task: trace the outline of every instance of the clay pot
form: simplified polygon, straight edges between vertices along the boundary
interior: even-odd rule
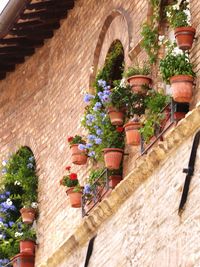
[[[129,121],[131,122],[126,123],[124,126],[126,134],[126,136],[127,144],[130,145],[138,146],[140,143],[140,134],[139,130],[141,126],[139,122]]]
[[[81,207],[82,199],[82,192],[73,192],[74,188],[75,187],[70,187],[72,188],[69,188],[66,192],[69,197],[71,205],[71,207],[75,208],[79,208]]]
[[[31,255],[34,255],[35,253],[35,242],[31,240],[21,240],[20,243],[20,253],[27,253]]]
[[[183,50],[187,50],[191,49],[193,42],[196,30],[195,29],[195,28],[189,26],[187,27],[180,27],[176,28],[174,32],[178,47]]]
[[[20,210],[20,211],[23,223],[28,224],[32,224],[35,219],[36,211],[34,208],[23,208],[21,209]]]
[[[136,75],[129,77],[127,80],[131,87],[133,92],[135,93],[142,94],[146,94],[147,91],[145,87],[149,87],[152,82],[152,79],[150,77],[143,75]]]
[[[109,170],[114,170],[115,168],[115,170],[119,169],[121,161],[122,161],[123,153],[123,149],[115,148],[105,148],[104,150],[103,148],[104,155],[104,159],[106,168],[111,169]]]
[[[178,121],[184,118],[186,114],[187,113],[181,112],[174,112],[174,120],[177,121]]]
[[[120,183],[121,179],[122,181],[122,176],[120,175],[112,175],[110,176],[109,177],[109,185],[113,190],[115,188],[118,183]]]
[[[70,146],[71,154],[72,163],[78,165],[85,165],[87,161],[87,156],[84,151],[79,150],[78,146],[80,145],[78,144],[74,144]]]
[[[186,75],[177,75],[170,78],[170,82],[172,90],[172,94],[174,101],[181,103],[187,103],[191,102],[192,98],[192,94],[193,82],[194,78],[192,76]]]
[[[34,267],[35,265],[35,256],[33,255],[31,255],[27,253],[20,253],[16,255],[11,259],[13,266],[14,267]]]
[[[108,114],[110,118],[111,124],[114,125],[118,126],[123,125],[124,117],[124,111],[123,109],[119,110],[117,110],[117,109],[113,107],[109,107],[108,110]]]

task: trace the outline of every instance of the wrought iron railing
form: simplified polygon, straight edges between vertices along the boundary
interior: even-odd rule
[[[83,194],[82,197],[82,215],[83,217],[87,215],[88,215],[89,211],[95,207],[103,198],[108,192],[111,188],[109,185],[108,169],[104,169],[97,179],[96,179],[91,187],[91,190],[89,194]]]

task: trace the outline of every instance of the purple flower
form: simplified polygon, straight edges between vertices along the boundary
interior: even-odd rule
[[[90,194],[91,192],[91,188],[90,184],[86,184],[84,187],[83,192],[85,194]]]
[[[96,132],[97,135],[100,135],[104,132],[100,129],[97,129]]]
[[[10,196],[11,193],[8,191],[6,191],[5,194],[6,196]]]
[[[14,222],[13,221],[9,221],[8,223],[11,228],[14,224]]]
[[[82,151],[86,149],[86,145],[82,144],[79,144],[78,147],[78,149]]]
[[[87,114],[86,117],[87,121],[91,123],[95,121],[95,116],[91,114]]]
[[[106,85],[106,81],[101,79],[99,80],[98,81],[98,85],[102,87],[105,87]]]
[[[28,163],[27,166],[28,169],[32,169],[33,168],[33,164],[32,163]]]
[[[95,152],[93,151],[92,151],[88,153],[89,158],[90,157],[94,157],[95,156]]]
[[[101,144],[102,143],[102,139],[101,138],[97,138],[93,141],[95,141],[95,144]]]
[[[102,98],[104,94],[102,93],[104,92],[98,92],[98,95],[100,99]]]
[[[104,112],[100,113],[100,115],[103,119],[106,115],[106,113],[102,113]]]
[[[91,143],[87,143],[86,146],[87,149],[91,148],[93,145]]]
[[[93,141],[96,139],[96,136],[92,134],[91,134],[89,135],[88,136],[88,140]]]
[[[2,170],[2,174],[6,174],[7,172],[6,168],[3,168]]]
[[[111,101],[109,95],[105,95],[102,97],[102,101],[106,103],[107,103]]]
[[[34,160],[34,157],[32,155],[31,158],[30,156],[28,160],[31,162],[35,161]]]
[[[85,94],[84,97],[84,102],[86,103],[90,102],[90,100],[94,98],[94,96],[90,94]]]
[[[101,109],[102,105],[100,102],[97,102],[93,108],[94,111],[99,111],[97,110]]]

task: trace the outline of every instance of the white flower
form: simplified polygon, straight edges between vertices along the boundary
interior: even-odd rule
[[[8,204],[10,207],[13,203],[9,197],[6,201],[7,206]]]
[[[159,35],[158,39],[161,43],[164,39],[166,37],[163,35]]]
[[[15,181],[14,184],[15,185],[19,185],[22,184],[18,181]]]
[[[174,10],[179,10],[180,6],[179,8],[179,3],[178,3],[172,6],[173,11]]]
[[[2,234],[0,234],[0,239],[3,239],[4,237],[4,235]]]
[[[175,56],[181,54],[183,54],[183,51],[177,47],[175,47],[172,52],[173,55]]]
[[[120,86],[125,87],[126,85],[126,79],[124,77],[122,80],[121,78],[120,85]]]
[[[0,228],[4,225],[2,221],[0,221]]]
[[[170,12],[167,11],[166,14],[169,19],[171,16]]]
[[[2,166],[6,166],[7,164],[7,160],[3,160],[2,162]]]
[[[15,236],[16,238],[22,236],[23,234],[24,233],[16,232],[15,231]]]
[[[35,209],[38,207],[38,203],[36,202],[32,202],[31,207]]]

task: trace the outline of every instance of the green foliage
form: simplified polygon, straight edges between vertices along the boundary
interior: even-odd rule
[[[32,153],[29,149],[25,147],[21,147],[18,151],[18,152],[12,155],[9,159],[7,164],[5,168],[7,172],[3,175],[2,179],[2,183],[6,189],[7,190],[8,190],[15,187],[18,190],[15,190],[16,194],[14,193],[11,198],[22,203],[22,205],[26,206],[30,206],[32,202],[36,202],[37,200],[37,193],[38,179],[36,173],[36,166],[34,158]]]
[[[156,127],[159,127],[159,125],[163,117],[162,111],[165,106],[169,103],[170,99],[170,97],[160,93],[154,90],[150,90],[149,94],[145,100],[146,108],[145,120],[142,127],[140,128],[140,132],[142,135],[146,143],[148,143],[150,138],[154,135]]]
[[[165,58],[160,61],[160,70],[163,80],[168,83],[169,83],[170,76],[171,77],[175,75],[190,75],[194,77],[195,77],[195,74],[193,70],[193,66],[190,62],[189,56],[186,52],[182,52],[179,54],[176,53],[175,47],[175,50],[173,45],[171,48],[169,48],[168,52],[165,57]]]
[[[148,75],[152,72],[151,71],[149,64],[147,62],[143,62],[143,66],[139,66],[139,63],[138,65],[129,67],[125,72],[124,70],[124,77],[128,78],[129,77],[136,75]]]
[[[144,48],[146,52],[149,57],[149,61],[151,65],[152,64],[156,62],[157,58],[158,51],[159,47],[158,42],[158,27],[151,27],[153,26],[146,23],[144,23],[141,31],[141,35],[143,38],[141,44],[142,48]]]
[[[176,4],[167,6],[166,9],[166,13],[167,19],[169,23],[172,28],[182,27],[189,26],[190,24],[190,19],[188,2],[185,0],[180,4],[179,5],[177,1]]]
[[[106,57],[104,67],[98,73],[96,77],[95,84],[95,88],[98,89],[99,87],[97,83],[98,80],[104,80],[109,84],[112,86],[112,81],[114,80],[121,79],[123,71],[124,57],[124,52],[123,47],[120,41],[116,40],[117,41],[114,41],[109,50]]]

